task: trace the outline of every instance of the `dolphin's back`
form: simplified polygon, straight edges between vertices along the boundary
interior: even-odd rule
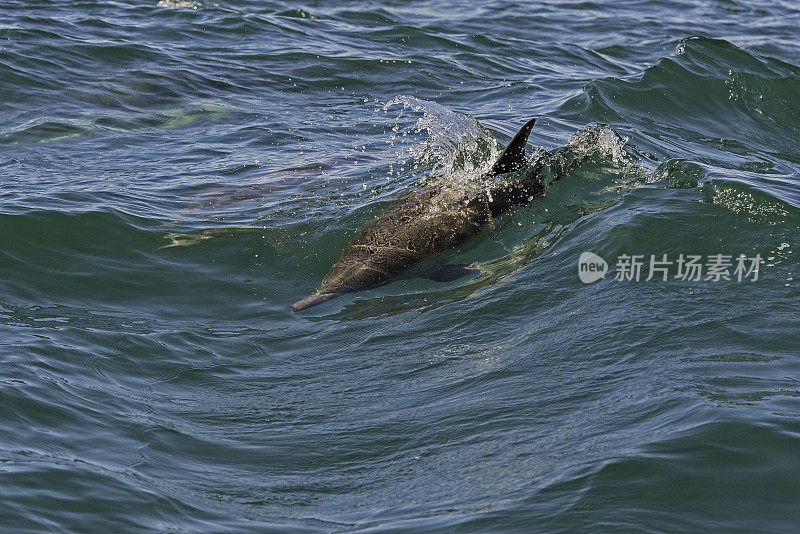
[[[463,203],[456,202],[447,207],[434,207],[432,199],[438,192],[431,187],[412,192],[365,224],[324,278],[316,291],[292,306],[293,311],[305,309],[342,294],[383,284],[421,260],[459,245],[475,234],[495,215],[530,197],[532,192],[542,190],[534,175],[530,183],[506,184],[496,190],[482,192]],[[488,178],[519,170],[526,166],[525,145],[536,119],[532,119],[523,126],[500,155],[488,174]]]
[[[433,210],[429,201],[436,191],[425,189],[411,194],[398,203],[380,213],[360,230],[358,235],[348,246],[323,280],[318,291],[322,293],[333,292],[340,293],[379,285],[400,274],[412,265],[435,254],[455,247],[474,235],[487,218],[487,212],[470,207],[461,207],[456,210]]]

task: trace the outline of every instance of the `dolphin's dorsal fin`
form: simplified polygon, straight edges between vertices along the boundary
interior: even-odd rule
[[[533,118],[522,127],[503,151],[489,172],[490,177],[518,170],[526,165],[525,155],[525,147],[536,118]]]

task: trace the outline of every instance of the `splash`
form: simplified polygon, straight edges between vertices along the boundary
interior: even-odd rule
[[[189,0],[159,0],[158,4],[155,4],[159,7],[167,7],[171,9],[200,9],[200,3]]]
[[[158,7],[165,7],[173,9],[189,9],[196,10],[200,8],[200,4],[198,2],[185,0],[160,0],[157,4]]]
[[[397,105],[403,106],[393,126],[394,135],[424,134],[423,140],[404,149],[413,162],[413,168],[426,170],[427,174],[422,180],[422,185],[435,187],[437,192],[431,201],[431,212],[437,212],[461,209],[464,203],[482,194],[487,194],[491,200],[491,190],[498,185],[498,180],[518,180],[525,170],[499,179],[488,175],[488,171],[500,153],[502,148],[492,134],[473,117],[452,111],[441,105],[409,96],[400,95],[385,104],[384,112]],[[625,150],[626,140],[609,127],[595,124],[591,124],[572,135],[567,144],[574,153],[587,158],[599,156],[620,167],[622,171],[638,172],[640,168]],[[422,114],[413,125],[404,130],[400,126],[403,113],[407,110]],[[541,158],[550,156],[542,147],[529,150],[529,162],[534,162]]]
[[[401,135],[425,133],[422,143],[411,146],[408,150],[415,169],[427,169],[427,174],[423,179],[423,184],[436,187],[438,192],[430,206],[433,212],[455,208],[466,199],[488,190],[492,184],[485,175],[500,152],[501,148],[492,133],[471,116],[454,112],[439,104],[400,94],[384,106],[384,111],[398,105],[404,106],[396,120],[393,130]],[[422,114],[410,129],[401,132],[399,123],[405,109]]]
[[[493,156],[499,155],[499,146],[490,132],[471,116],[454,112],[434,102],[426,101],[410,96],[400,95],[386,103],[383,109],[387,111],[394,106],[402,105],[402,109],[396,119],[392,130],[398,135],[419,134],[425,132],[425,137],[421,143],[408,149],[415,167],[427,169],[432,177],[440,177],[460,172],[474,172],[488,166]],[[422,114],[410,128],[402,130],[400,126],[400,120],[407,109]]]
[[[571,136],[567,144],[581,154],[587,156],[600,155],[609,159],[616,165],[626,165],[631,163],[631,159],[624,148],[629,138],[623,138],[608,126],[591,124]]]
[[[735,214],[746,216],[749,221],[772,225],[782,223],[789,214],[785,206],[778,202],[773,202],[757,198],[754,194],[731,187],[710,183],[703,188],[707,200],[716,205],[721,206]]]

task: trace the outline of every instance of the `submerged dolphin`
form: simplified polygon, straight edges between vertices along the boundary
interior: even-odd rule
[[[549,153],[543,151],[531,167],[519,175],[509,175],[509,179],[496,181],[476,195],[444,207],[434,205],[433,199],[439,191],[434,187],[426,187],[412,192],[365,224],[313,293],[292,305],[292,311],[299,311],[321,303],[348,292],[354,292],[384,284],[421,260],[459,245],[478,233],[492,218],[517,205],[526,203],[543,194],[546,182],[558,180],[579,165],[589,154],[570,145]],[[524,169],[529,163],[525,155],[525,146],[536,119],[534,117],[523,126],[500,155],[484,178],[489,179]]]

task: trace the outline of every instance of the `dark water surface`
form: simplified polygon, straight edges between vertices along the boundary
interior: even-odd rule
[[[0,525],[5,532],[433,531],[602,531],[796,532],[800,521],[800,188],[800,5],[790,1],[550,2],[339,2],[2,0],[0,10]],[[494,221],[490,229],[443,261],[472,264],[472,275],[446,284],[411,276],[292,315],[288,306],[314,289],[360,226],[421,179],[461,192],[525,120],[539,116],[529,147],[557,148],[570,140],[594,155],[581,169],[550,187],[545,197]],[[758,280],[679,280],[645,279],[650,255],[761,256]],[[587,285],[578,280],[578,257],[588,250],[611,264],[605,279]],[[641,281],[616,281],[616,259],[623,254],[646,256]],[[589,123],[607,125],[597,143],[585,140]]]

